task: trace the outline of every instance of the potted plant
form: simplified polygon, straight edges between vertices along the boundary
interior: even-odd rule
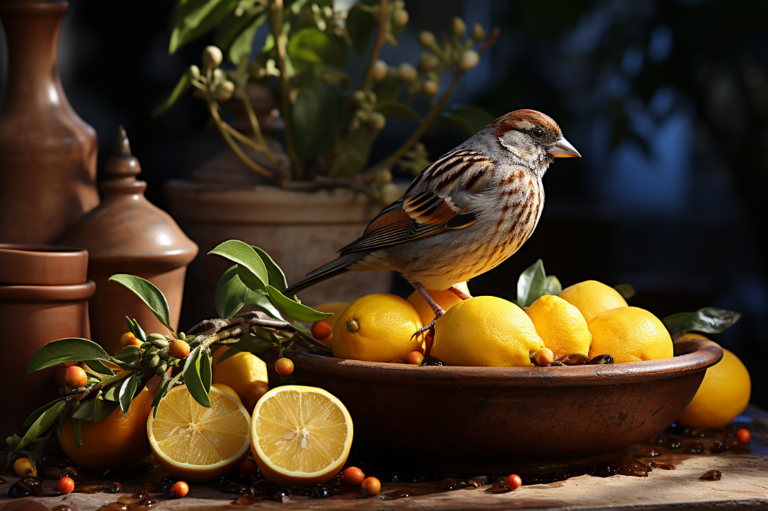
[[[171,181],[167,187],[171,210],[204,253],[225,239],[238,238],[265,248],[286,269],[289,283],[332,257],[338,248],[355,239],[382,206],[396,200],[403,191],[392,182],[392,166],[418,174],[430,162],[420,139],[426,131],[448,125],[460,127],[472,135],[493,118],[479,108],[450,106],[451,95],[463,75],[477,65],[481,54],[495,42],[497,30],[488,35],[479,24],[468,30],[462,19],[455,18],[449,34],[436,38],[431,32],[420,32],[419,43],[425,49],[416,66],[407,63],[391,66],[378,57],[384,44],[396,45],[409,19],[403,1],[365,0],[344,11],[334,10],[332,1],[233,0],[179,1],[171,18],[170,52],[214,30],[214,44],[203,51],[201,66],[191,65],[159,112],[168,108],[189,88],[203,100],[213,123],[232,152],[207,164],[192,182]],[[389,276],[374,273],[349,275],[307,291],[303,298],[310,303],[338,300],[389,287]],[[368,162],[371,148],[391,116],[412,119],[415,128],[406,141],[379,162]],[[223,267],[200,267],[204,259],[190,267],[190,276],[201,290],[213,289]],[[225,118],[224,107],[239,106],[246,126]],[[352,51],[364,57],[362,69],[347,67],[347,58]],[[269,134],[279,125],[284,126],[285,151]],[[253,51],[260,27],[269,32],[262,47]],[[211,315],[212,303],[189,312],[196,317]],[[279,108],[268,107],[273,96]],[[420,115],[418,105],[429,105]],[[260,102],[254,96],[266,97]]]

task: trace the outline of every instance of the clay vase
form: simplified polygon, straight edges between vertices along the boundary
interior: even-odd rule
[[[8,85],[0,116],[0,204],[4,205],[0,219],[0,242],[54,244],[61,240],[74,222],[98,204],[99,198],[95,183],[97,147],[95,131],[74,112],[63,91],[57,68],[57,41],[59,29],[68,8],[68,2],[35,0],[25,1],[0,0],[0,18],[6,33],[8,45]]]
[[[168,302],[171,316],[171,326],[176,330],[179,321],[186,268],[197,252],[197,245],[188,238],[169,215],[152,204],[144,196],[146,183],[135,178],[142,171],[138,159],[132,156],[126,134],[121,126],[116,137],[114,155],[107,161],[105,171],[109,178],[101,184],[103,199],[99,206],[81,218],[74,226],[62,243],[87,249],[90,255],[88,275],[97,285],[96,294],[90,304],[92,339],[103,346],[107,352],[114,353],[120,349],[120,336],[127,331],[126,316],[137,320],[146,333],[168,332],[138,297],[120,285],[107,280],[114,274],[125,273],[139,276],[152,282],[163,292]]]
[[[5,244],[0,244],[0,322],[4,326],[1,344],[4,363],[0,376],[0,386],[3,390],[3,411],[0,415],[0,445],[4,445],[6,438],[14,433],[23,435],[22,424],[31,412],[58,396],[51,368],[27,375],[26,370],[30,359],[37,350],[52,340],[69,337],[89,338],[88,300],[93,296],[96,287],[93,281],[87,280],[88,251],[71,247]]]

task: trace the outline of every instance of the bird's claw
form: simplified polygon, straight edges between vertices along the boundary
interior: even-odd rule
[[[435,332],[435,324],[438,318],[434,318],[429,324],[418,329],[411,337],[411,339],[420,335],[428,331],[428,335],[434,338]]]

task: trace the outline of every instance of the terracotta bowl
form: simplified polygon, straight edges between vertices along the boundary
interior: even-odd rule
[[[672,423],[692,399],[708,367],[721,360],[722,350],[715,342],[697,340],[687,344],[671,359],[625,364],[539,368],[426,367],[345,360],[297,352],[284,352],[296,364],[293,376],[298,384],[317,386],[326,389],[342,400],[352,416],[355,428],[353,449],[360,459],[380,467],[390,467],[398,471],[436,471],[464,473],[519,472],[549,472],[574,469],[623,456],[631,445],[657,434]]]

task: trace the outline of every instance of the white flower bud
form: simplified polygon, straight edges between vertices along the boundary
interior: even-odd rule
[[[439,90],[439,86],[436,82],[431,80],[426,80],[423,86],[423,91],[425,95],[431,98],[437,95]]]
[[[434,69],[438,66],[440,62],[438,57],[434,53],[430,52],[423,52],[420,58],[419,65],[419,71],[429,71]]]
[[[403,27],[408,23],[409,19],[409,15],[407,11],[403,10],[399,10],[394,13],[393,20],[394,25],[398,27]]]
[[[187,73],[187,77],[191,80],[196,80],[200,78],[200,71],[197,65],[191,65],[188,70]]]
[[[379,59],[374,63],[372,74],[372,78],[375,82],[379,82],[383,80],[386,76],[388,71],[388,66],[384,61]]]
[[[486,36],[486,31],[479,23],[475,23],[472,28],[471,37],[473,41],[478,42],[483,40]]]
[[[431,46],[435,44],[435,37],[433,33],[428,31],[422,31],[419,35],[419,43],[422,47],[426,48],[430,48]]]
[[[462,53],[459,64],[461,70],[465,72],[470,70],[477,66],[480,58],[478,53],[473,50],[467,50]]]
[[[221,50],[217,47],[212,45],[205,48],[202,54],[202,59],[203,65],[206,70],[214,68],[220,66],[223,60],[223,55]]]
[[[382,114],[378,112],[372,112],[368,123],[370,128],[374,131],[380,131],[385,127],[386,123],[386,117]]]
[[[460,38],[464,36],[466,31],[466,25],[464,21],[459,17],[454,17],[452,24],[452,31],[454,36]]]
[[[417,77],[417,71],[411,64],[404,63],[399,66],[398,72],[398,76],[401,81],[406,82],[410,82],[414,81]]]

